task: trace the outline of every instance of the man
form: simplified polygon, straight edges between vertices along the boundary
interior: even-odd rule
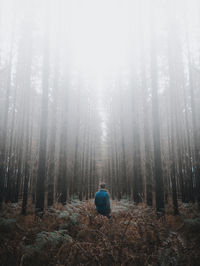
[[[95,202],[96,208],[99,214],[106,216],[107,218],[111,218],[110,213],[111,211],[110,206],[110,202],[109,195],[105,188],[105,183],[101,183],[100,185],[100,189],[97,193],[96,191],[95,200]]]

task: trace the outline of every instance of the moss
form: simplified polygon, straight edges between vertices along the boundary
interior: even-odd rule
[[[70,213],[67,211],[61,211],[58,215],[59,218],[64,219],[68,217],[69,217]]]
[[[76,213],[72,214],[70,217],[69,215],[69,220],[72,225],[76,225],[79,224],[78,217],[79,215]]]
[[[195,218],[193,219],[184,219],[184,222],[185,226],[189,232],[194,233],[200,233],[200,220],[199,218]]]
[[[115,205],[112,209],[112,213],[125,212],[129,211],[128,210],[128,207],[121,205]]]
[[[10,230],[12,230],[16,225],[16,219],[13,218],[13,219],[0,218],[0,231],[3,232],[10,232]]]
[[[27,254],[31,255],[31,254],[40,252],[46,246],[44,245],[49,245],[53,247],[55,247],[65,242],[65,243],[72,242],[72,238],[68,235],[68,231],[66,230],[61,230],[57,231],[49,232],[43,231],[41,232],[36,235],[36,239],[34,244],[32,245],[26,246],[25,249]]]

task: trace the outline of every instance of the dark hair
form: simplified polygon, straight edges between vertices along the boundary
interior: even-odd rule
[[[101,184],[100,182],[100,188],[105,189],[106,185],[103,181]]]

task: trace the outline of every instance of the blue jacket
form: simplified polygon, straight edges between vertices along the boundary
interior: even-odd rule
[[[102,189],[97,192],[96,191],[95,200],[95,204],[98,212],[103,215],[106,215],[110,213],[110,204],[109,195],[107,191],[103,189]]]

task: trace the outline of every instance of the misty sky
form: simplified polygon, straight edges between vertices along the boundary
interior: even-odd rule
[[[90,94],[98,96],[97,107],[100,111],[101,118],[106,121],[107,110],[104,104],[105,97],[109,97],[107,90],[115,91],[114,84],[119,77],[122,77],[125,90],[129,86],[132,78],[132,73],[139,68],[140,62],[140,57],[141,39],[144,46],[144,57],[147,62],[147,69],[149,58],[149,47],[150,29],[149,22],[152,15],[155,19],[157,35],[155,41],[158,53],[158,62],[162,65],[163,58],[162,54],[166,49],[166,43],[168,24],[172,13],[178,22],[179,26],[177,33],[180,37],[181,43],[185,37],[184,29],[188,29],[190,41],[191,51],[194,55],[199,52],[199,33],[200,18],[199,20],[200,6],[198,0],[155,1],[111,0],[67,0],[52,1],[24,0],[1,0],[0,21],[0,48],[2,51],[1,63],[6,65],[8,60],[10,49],[11,38],[13,37],[16,47],[21,38],[27,38],[23,34],[25,26],[31,31],[33,44],[35,51],[41,52],[43,44],[43,33],[48,31],[51,58],[53,58],[57,50],[59,50],[61,63],[63,69],[69,69],[71,82],[73,84],[77,71],[82,77],[86,83],[90,84]],[[160,76],[159,85],[159,90],[161,93],[164,89],[164,79]],[[14,47],[12,63],[16,63],[18,51]],[[38,80],[38,84],[35,88],[39,93],[41,84]],[[186,49],[183,44],[183,53],[186,53]],[[105,133],[105,124],[101,124],[104,128],[103,132]],[[39,65],[41,60],[37,57],[38,63]],[[14,30],[14,36],[11,34]],[[15,70],[13,67],[13,76]]]

